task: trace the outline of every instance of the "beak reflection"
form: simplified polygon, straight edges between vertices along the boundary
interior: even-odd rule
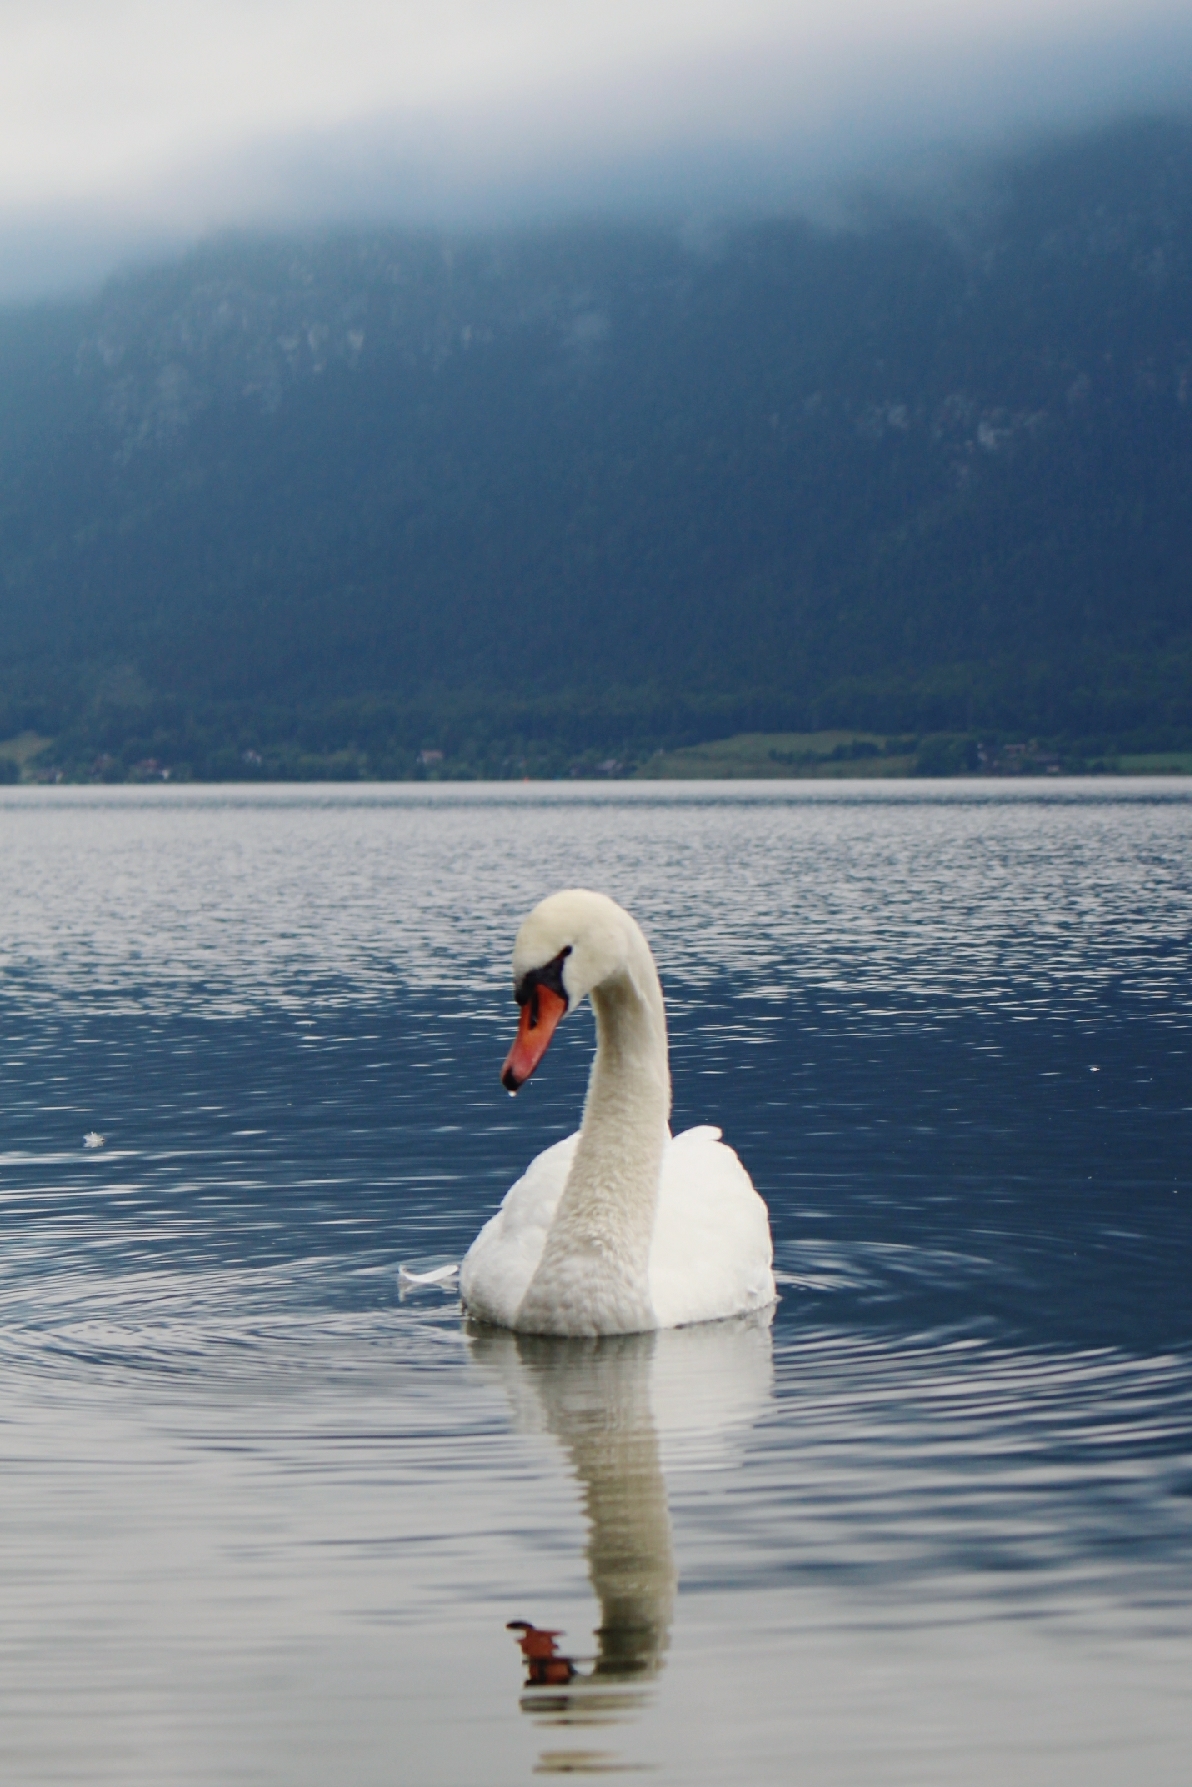
[[[519,1641],[526,1667],[526,1687],[567,1685],[579,1674],[575,1660],[560,1654],[556,1641],[562,1635],[559,1631],[537,1628],[524,1619],[507,1621],[507,1630],[521,1632]]]

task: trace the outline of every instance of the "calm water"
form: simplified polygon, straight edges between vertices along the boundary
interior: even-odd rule
[[[497,1787],[554,1772],[650,1771],[660,1783],[1183,1785],[1192,1743],[1192,798],[1176,783],[952,785],[305,791],[11,790],[0,792],[0,1221],[0,1777],[17,1782]],[[460,1252],[528,1157],[576,1124],[592,1040],[588,1013],[566,1025],[540,1077],[514,1104],[496,1078],[514,1019],[506,962],[518,920],[544,892],[568,883],[601,886],[635,911],[654,943],[671,1011],[677,1123],[720,1122],[769,1201],[783,1286],[775,1320],[587,1346],[466,1332],[451,1296],[400,1289],[398,1263]],[[553,1664],[524,1665],[513,1619],[558,1631]]]

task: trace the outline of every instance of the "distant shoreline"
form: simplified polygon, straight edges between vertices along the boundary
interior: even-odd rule
[[[222,789],[239,793],[261,790],[364,791],[389,788],[430,792],[475,789],[582,791],[589,790],[643,794],[654,788],[774,789],[774,793],[793,788],[840,790],[912,790],[951,785],[1027,793],[1134,782],[1180,784],[1191,772],[1176,770],[1140,771],[1110,771],[1014,776],[978,774],[928,775],[821,775],[779,774],[764,776],[726,775],[543,776],[503,777],[480,776],[307,778],[285,777],[128,779],[121,781],[69,780],[64,777],[0,783],[0,797],[45,792],[130,792],[168,793]]]
[[[73,760],[54,740],[29,732],[0,743],[0,785],[46,786],[195,785],[207,786],[496,783],[813,781],[912,780],[1044,781],[1053,779],[1192,775],[1192,750],[1136,751],[1092,747],[1088,741],[1013,739],[955,733],[909,736],[842,730],[809,733],[747,733],[669,749],[625,748],[620,756],[555,751],[520,752],[517,745],[492,747],[486,752],[425,747],[396,761],[391,753],[378,759],[356,749],[320,754],[300,751],[286,742],[223,751],[226,772],[212,774],[199,765],[167,762],[157,758]]]

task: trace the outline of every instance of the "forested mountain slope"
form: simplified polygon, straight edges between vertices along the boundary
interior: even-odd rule
[[[571,752],[638,749],[731,732],[832,727],[1041,735],[1159,746],[1192,741],[1192,128],[1144,122],[1039,151],[990,174],[990,201],[962,224],[888,218],[846,231],[777,220],[691,234],[608,225],[469,239],[370,232],[306,242],[221,240],[170,266],[126,274],[88,303],[0,315],[0,738],[27,728],[56,739],[45,761],[115,773],[149,755],[196,773],[252,773],[322,756],[362,773],[405,773],[425,745],[464,765],[560,764]]]

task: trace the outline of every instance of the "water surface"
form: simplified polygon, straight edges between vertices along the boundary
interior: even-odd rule
[[[1176,783],[814,785],[603,788],[0,791],[0,1221],[0,1768],[21,1782],[495,1784],[556,1772],[644,1771],[677,1783],[1174,1783],[1186,1779],[1192,1622],[1192,1085],[1187,992],[1192,951],[1192,802]],[[467,1331],[450,1295],[401,1290],[399,1262],[460,1253],[530,1155],[575,1126],[592,1042],[586,1012],[565,1025],[539,1078],[513,1103],[496,1080],[513,1021],[507,958],[516,923],[541,894],[569,883],[601,886],[635,911],[655,945],[671,1014],[676,1124],[719,1122],[770,1204],[783,1292],[774,1320],[585,1347]],[[556,1633],[545,1664],[522,1660],[517,1619]]]

